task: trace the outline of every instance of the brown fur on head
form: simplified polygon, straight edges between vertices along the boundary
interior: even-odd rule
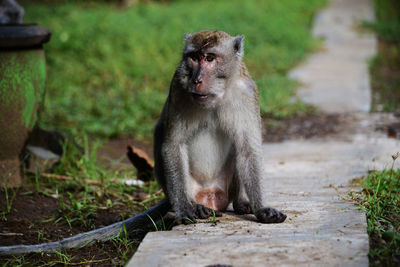
[[[238,36],[232,37],[227,33],[222,31],[214,30],[205,30],[201,31],[191,34],[185,34],[184,39],[186,43],[185,45],[184,54],[191,51],[200,51],[206,49],[212,48],[225,43],[229,43],[230,40],[234,40],[233,43],[233,47],[239,59],[243,56],[243,42],[244,36]]]
[[[221,39],[230,37],[227,33],[220,31],[215,30],[213,31],[202,31],[195,33],[192,37],[192,44],[198,49],[203,49],[207,47],[212,47],[219,43]]]

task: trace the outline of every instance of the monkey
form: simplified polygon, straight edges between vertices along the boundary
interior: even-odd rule
[[[231,202],[236,214],[254,214],[260,223],[280,223],[286,220],[286,215],[271,207],[265,207],[260,184],[262,173],[262,155],[261,120],[257,88],[242,60],[244,52],[244,36],[233,37],[223,31],[201,31],[193,34],[185,34],[184,39],[185,43],[182,58],[172,79],[168,96],[154,131],[154,173],[167,198],[145,211],[124,221],[58,241],[34,245],[21,245],[0,247],[0,255],[14,255],[35,252],[55,252],[61,249],[81,247],[92,243],[96,240],[107,241],[117,234],[121,234],[149,223],[156,216],[163,216],[172,208],[175,212],[175,223],[180,224],[194,223],[198,219],[205,219],[215,214],[219,217]],[[128,159],[132,152],[128,149]]]
[[[181,60],[172,79],[168,96],[154,131],[154,154],[156,178],[163,189],[175,212],[176,223],[185,224],[210,217],[215,212],[225,211],[228,205],[232,202],[234,211],[238,214],[254,214],[260,223],[281,223],[286,219],[286,215],[273,208],[265,206],[260,184],[263,172],[262,167],[262,150],[261,121],[257,87],[250,75],[242,59],[244,52],[244,35],[233,37],[226,32],[216,31],[202,31],[192,34],[185,34],[184,39],[185,43]]]

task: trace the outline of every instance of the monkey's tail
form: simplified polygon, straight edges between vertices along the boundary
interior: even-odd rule
[[[148,224],[151,220],[150,218],[154,218],[157,216],[164,216],[169,211],[171,207],[168,199],[164,199],[147,210],[137,215],[120,222],[118,222],[108,226],[83,233],[58,241],[33,245],[24,245],[6,246],[0,247],[0,255],[14,255],[37,252],[55,252],[64,249],[82,247],[93,244],[96,241],[106,242],[119,234],[123,236],[131,230],[138,227]]]

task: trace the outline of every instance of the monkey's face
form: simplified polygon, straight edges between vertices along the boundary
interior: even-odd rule
[[[210,106],[216,103],[223,98],[225,81],[222,77],[218,77],[217,72],[222,59],[221,56],[213,51],[200,50],[198,51],[192,51],[185,56],[185,60],[188,68],[187,90],[193,100],[197,103],[203,106]]]
[[[225,94],[226,86],[231,76],[235,75],[235,71],[241,59],[237,54],[237,49],[235,49],[236,38],[232,37],[224,32],[210,31],[207,31],[185,36],[186,44],[183,56],[181,72],[183,84],[183,87],[187,92],[190,97],[195,103],[207,108],[214,107],[223,100]]]

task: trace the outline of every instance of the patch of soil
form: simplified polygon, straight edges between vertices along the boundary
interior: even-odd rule
[[[140,149],[144,151],[148,156],[152,158],[153,153],[153,149],[152,144],[143,141],[139,141],[129,137],[123,137],[115,139],[111,139],[103,145],[99,147],[97,157],[102,163],[108,166],[115,168],[131,168],[133,167],[126,155],[128,150],[127,147],[132,146]]]
[[[339,133],[344,129],[351,118],[346,115],[342,114],[302,114],[291,117],[279,119],[268,117],[263,117],[263,141],[268,143],[275,142],[280,142],[292,139],[307,139],[327,136]]]
[[[389,123],[377,126],[376,129],[376,130],[381,131],[386,133],[389,138],[391,138],[400,139],[400,122],[396,122],[394,123]]]
[[[128,217],[142,211],[142,207],[123,203],[116,205],[108,209],[97,209],[87,218],[90,224],[86,225],[81,221],[71,222],[71,228],[65,220],[56,221],[62,215],[61,211],[60,200],[40,193],[35,193],[33,188],[26,186],[19,189],[8,189],[7,195],[4,190],[0,190],[0,245],[4,246],[17,245],[21,244],[28,245],[55,241],[81,233],[108,225],[123,220],[122,215]],[[99,242],[91,246],[78,249],[71,249],[61,252],[68,257],[67,263],[63,256],[51,253],[34,253],[15,258],[12,256],[0,256],[0,263],[7,263],[11,266],[18,264],[24,264],[36,266],[41,265],[58,265],[76,263],[80,262],[84,265],[91,266],[117,266],[124,265],[130,258],[145,235],[152,228],[143,228],[133,232],[127,244],[120,241],[110,241],[103,243]],[[118,196],[113,196],[111,202],[118,201]],[[67,204],[71,204],[68,200],[67,194],[64,198]],[[5,212],[11,204],[11,209],[9,213]]]

